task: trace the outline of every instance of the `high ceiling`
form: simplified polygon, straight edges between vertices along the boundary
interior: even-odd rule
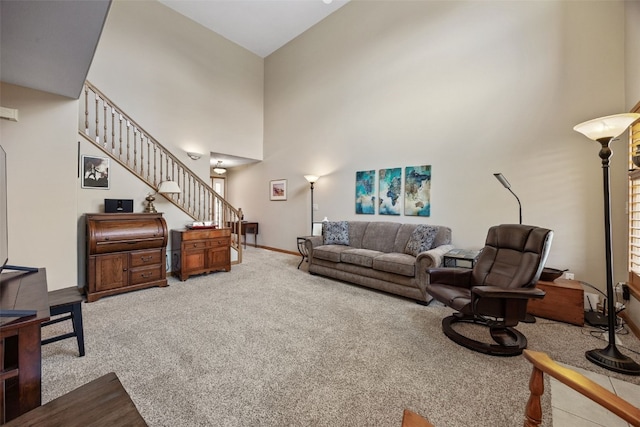
[[[290,41],[346,4],[350,0],[159,0],[160,2],[263,58],[267,56]]]
[[[78,99],[85,80],[111,4],[111,0],[73,1],[55,0],[44,1],[25,0],[0,0],[0,81]],[[167,6],[263,58],[284,45],[346,4],[350,0],[157,0]],[[220,159],[227,168],[254,161],[212,152],[212,162]]]

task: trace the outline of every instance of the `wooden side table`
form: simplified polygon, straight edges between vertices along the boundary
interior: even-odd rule
[[[0,424],[10,420],[41,405],[41,323],[47,321],[50,317],[45,268],[37,271],[33,273],[16,272],[12,273],[3,273],[0,278],[0,309],[4,311],[33,309],[37,314],[23,317],[0,317]]]
[[[557,279],[553,282],[539,281],[535,287],[546,292],[544,299],[530,299],[527,306],[527,312],[532,315],[558,321],[574,324],[580,326],[584,326],[584,291],[579,281],[564,279]]]
[[[120,426],[143,427],[147,425],[119,380],[113,371],[72,391],[30,411],[8,423],[7,427],[47,425],[95,427]]]

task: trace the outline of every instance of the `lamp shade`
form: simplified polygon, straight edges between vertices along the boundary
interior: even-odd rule
[[[305,175],[304,178],[310,183],[314,183],[318,181],[319,177],[314,175]]]
[[[510,184],[503,175],[502,173],[494,173],[494,175],[499,182],[506,188],[509,189],[511,188]]]
[[[164,181],[160,183],[160,184],[157,192],[161,194],[170,194],[181,193],[181,190],[179,186],[176,182],[172,181]]]
[[[640,118],[640,114],[634,113],[624,113],[590,120],[579,124],[574,127],[574,130],[585,135],[589,138],[596,141],[602,138],[615,138],[621,134],[636,120]]]

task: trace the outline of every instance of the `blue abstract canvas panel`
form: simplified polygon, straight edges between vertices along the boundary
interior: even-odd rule
[[[388,169],[380,169],[379,174],[379,215],[401,215],[401,200],[402,168],[390,168]]]
[[[424,165],[422,166],[411,166],[405,168],[404,210],[404,214],[408,216],[421,216],[430,217],[430,201],[431,179],[431,165]]]
[[[360,171],[356,172],[355,194],[356,210],[356,214],[375,214],[375,170],[368,171]]]

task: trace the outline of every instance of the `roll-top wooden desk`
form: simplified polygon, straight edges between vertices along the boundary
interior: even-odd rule
[[[166,223],[161,214],[131,213],[116,213],[114,214],[86,214],[87,266],[86,290],[87,302],[92,302],[102,297],[155,286],[167,286],[166,271],[166,250],[168,235]]]

